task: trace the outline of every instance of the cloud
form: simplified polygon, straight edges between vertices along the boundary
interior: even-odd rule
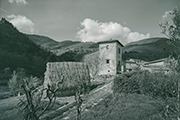
[[[33,33],[37,32],[34,27],[34,23],[29,19],[26,17],[21,15],[17,15],[17,16],[13,14],[6,17],[11,20],[9,21],[16,27],[18,27],[16,28],[22,32],[27,33]]]
[[[16,4],[21,5],[25,5],[29,3],[25,0],[8,0],[11,4],[15,2]]]
[[[84,19],[83,23],[82,21],[81,24],[82,28],[77,32],[77,36],[76,37],[80,38],[82,41],[87,42],[91,41],[93,42],[97,42],[105,40],[113,39],[117,39],[124,44],[134,41],[135,41],[146,38],[150,37],[150,35],[149,33],[145,35],[137,32],[133,32],[127,27],[123,27],[121,24],[112,22],[106,23],[108,22],[104,23],[100,22],[87,18],[88,19]]]

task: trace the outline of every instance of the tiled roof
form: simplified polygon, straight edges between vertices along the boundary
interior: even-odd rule
[[[123,44],[118,41],[120,40],[106,40],[108,41],[102,41],[97,43],[99,44],[108,43],[112,43],[116,42],[123,47],[125,46],[121,45]]]

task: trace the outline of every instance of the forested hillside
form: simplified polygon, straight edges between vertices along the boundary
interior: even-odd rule
[[[59,57],[58,57],[54,54],[42,49],[28,38],[26,35],[20,32],[10,23],[5,19],[3,17],[2,20],[0,22],[0,70],[4,70],[5,68],[9,67],[11,71],[16,69],[19,68],[23,68],[25,69],[27,74],[42,77],[44,73],[45,69],[46,66],[45,66],[48,61],[59,61]]]
[[[130,43],[126,45],[125,46],[123,50],[123,55],[124,59],[139,59],[147,61],[150,61],[165,58],[170,56],[171,55],[175,57],[176,53],[179,54],[180,54],[180,52],[175,46],[171,44],[170,40],[166,38],[157,37],[155,38],[151,38],[145,39],[135,42]]]

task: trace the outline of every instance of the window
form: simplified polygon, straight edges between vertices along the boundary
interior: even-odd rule
[[[106,45],[106,49],[109,49],[109,45]]]
[[[120,55],[120,48],[118,48],[118,51]]]
[[[110,72],[110,70],[107,71]]]
[[[110,62],[109,58],[108,60],[107,58],[106,63],[109,64]]]

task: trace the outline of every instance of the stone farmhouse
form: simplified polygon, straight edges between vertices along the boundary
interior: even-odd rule
[[[122,58],[122,54],[123,50],[122,51],[123,45],[117,40],[111,40],[107,41],[103,41],[98,43],[99,45],[99,75],[108,74],[112,75],[116,75],[116,74],[121,72],[124,71],[124,63]]]
[[[150,71],[151,72],[156,72],[165,71],[163,72],[167,73],[171,72],[171,70],[168,66],[167,68],[167,63],[165,59],[158,59],[160,60],[156,60],[148,62],[144,62],[144,64],[143,64],[141,69],[146,69]]]
[[[146,62],[141,60],[135,59],[131,59],[126,61],[126,71],[128,71],[126,72],[135,70],[139,69],[144,70],[148,70],[150,72],[161,72],[163,71],[165,73],[170,73],[171,71],[171,70],[168,66],[168,64],[166,60],[167,59],[162,58],[164,59],[160,59],[152,61]]]
[[[98,43],[99,45],[99,70],[98,74],[100,75],[107,74],[111,75],[115,75],[122,72],[126,71],[126,72],[139,69],[143,70],[147,70],[151,72],[158,72],[163,71],[166,73],[168,73],[170,70],[171,69],[167,67],[167,64],[165,59],[161,59],[147,62],[140,60],[136,59],[130,60],[124,60],[122,56],[123,54],[123,48],[124,46],[117,40],[109,40],[107,41],[103,41]]]

